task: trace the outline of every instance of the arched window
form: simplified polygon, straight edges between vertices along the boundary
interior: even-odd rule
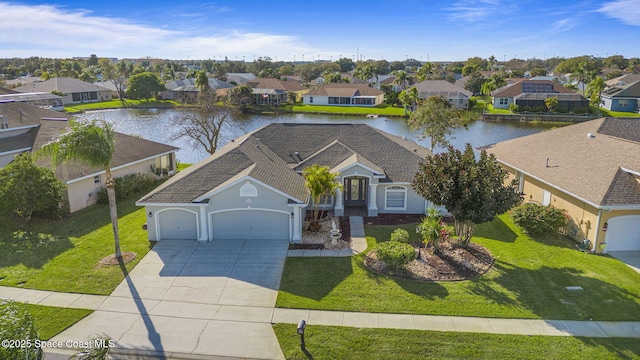
[[[407,188],[403,186],[390,186],[385,189],[385,210],[406,210]]]
[[[258,196],[258,192],[256,187],[247,181],[245,184],[241,186],[240,191],[240,197],[256,197]]]

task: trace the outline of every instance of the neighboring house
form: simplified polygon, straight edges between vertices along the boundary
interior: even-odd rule
[[[318,87],[310,91],[302,97],[304,104],[311,105],[349,106],[368,106],[372,107],[382,103],[384,100],[384,92],[371,87],[366,84],[338,83],[330,83]]]
[[[299,101],[303,94],[307,93],[309,89],[303,86],[298,81],[285,81],[274,78],[256,78],[244,84],[253,88],[252,104],[261,105],[279,105],[288,102],[288,93],[292,92],[296,94],[296,101]]]
[[[54,139],[69,128],[68,115],[62,113],[31,106],[24,103],[0,103],[1,124],[0,129],[0,168],[5,166],[21,153],[37,151],[41,146]],[[115,143],[115,150],[111,164],[113,176],[120,177],[134,173],[142,173],[152,176],[157,175],[161,176],[173,174],[176,169],[175,153],[178,148],[116,132]],[[104,169],[91,168],[77,163],[70,163],[58,166],[55,171],[56,177],[64,182],[67,187],[66,196],[71,213],[95,203],[98,190],[102,188],[105,180]],[[48,159],[38,160],[38,166],[49,166]]]
[[[497,109],[508,109],[511,104],[516,104],[521,107],[538,108],[542,108],[546,109],[545,101],[547,98],[554,97],[558,98],[558,104],[557,109],[562,109],[566,111],[571,111],[589,107],[589,100],[571,90],[564,87],[558,83],[546,80],[522,80],[494,91],[491,95],[493,107]]]
[[[252,73],[228,73],[224,76],[226,77],[226,82],[240,86],[244,85],[248,82],[256,79],[256,76]]]
[[[118,99],[119,97],[119,93],[116,87],[113,82],[113,81],[103,79],[103,80],[98,81],[93,83],[94,85],[102,87],[110,90],[111,92],[112,99]],[[124,90],[126,90],[126,86],[125,85]]]
[[[49,92],[25,93],[17,93],[11,93],[0,95],[0,103],[9,102],[22,102],[30,105],[53,110],[63,110],[64,108],[62,97],[53,94]]]
[[[165,86],[167,90],[160,93],[163,99],[186,101],[191,101],[195,99],[201,90],[196,85],[196,78],[187,78],[180,80],[174,80],[166,82]],[[209,78],[209,88],[214,91],[219,95],[226,95],[227,90],[234,87],[234,85],[228,83],[214,78]]]
[[[300,242],[306,210],[310,210],[311,199],[303,176],[304,169],[315,164],[327,166],[343,185],[343,190],[328,198],[328,209],[339,217],[358,211],[373,216],[384,213],[409,214],[424,214],[428,202],[413,191],[410,185],[421,161],[430,154],[428,150],[411,141],[384,132],[364,124],[298,124],[274,123],[234,140],[206,159],[182,171],[138,201],[137,205],[146,207],[149,236],[150,240],[178,239],[208,241],[220,239],[287,239],[292,242]]]
[[[615,86],[629,84],[638,81],[640,81],[640,74],[626,74],[612,79],[606,80],[605,83],[608,86]]]
[[[441,96],[448,100],[451,105],[459,109],[468,109],[469,98],[474,95],[473,93],[461,87],[444,80],[425,80],[414,85],[418,92],[418,99],[426,99],[433,96]]]
[[[569,221],[568,234],[578,241],[589,238],[597,252],[640,250],[640,121],[636,119],[602,118],[502,142],[488,147],[487,151],[496,155],[498,160],[518,182],[519,190],[526,202],[535,202],[564,210]]]
[[[629,112],[640,113],[640,80],[635,80],[637,81],[627,83],[621,80],[620,80],[615,83],[606,87],[601,94],[601,106],[610,111]]]
[[[14,89],[16,91],[26,93],[59,91],[64,94],[62,98],[64,105],[88,102],[109,101],[112,99],[112,94],[110,89],[109,89],[69,77],[57,77],[41,82],[34,82],[30,84],[21,86]]]

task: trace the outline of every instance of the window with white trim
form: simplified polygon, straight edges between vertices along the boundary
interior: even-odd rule
[[[406,210],[407,188],[403,186],[390,186],[385,189],[385,210]]]
[[[94,184],[98,184],[101,183],[100,175],[95,175],[93,179],[94,179]]]
[[[240,197],[256,197],[258,196],[258,192],[256,187],[247,181],[245,184],[241,186],[240,191]]]

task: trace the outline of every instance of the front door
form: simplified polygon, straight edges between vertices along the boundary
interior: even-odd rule
[[[367,178],[359,177],[351,177],[345,179],[344,190],[344,206],[366,206],[367,186]]]

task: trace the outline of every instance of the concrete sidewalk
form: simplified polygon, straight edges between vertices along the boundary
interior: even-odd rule
[[[317,325],[342,326],[364,328],[383,328],[425,330],[452,332],[470,332],[500,334],[601,337],[617,337],[640,338],[640,322],[588,321],[486,318],[378,313],[362,313],[356,312],[271,308],[255,306],[217,306],[210,312],[202,311],[203,304],[194,304],[190,307],[180,303],[180,316],[196,320],[234,321],[254,323],[286,323],[295,324],[304,319],[310,326]],[[12,298],[17,301],[43,305],[96,310],[106,300],[106,296],[84,295],[5,287],[0,287],[0,298]],[[165,315],[159,307],[153,307],[149,312],[153,315]],[[125,308],[121,306],[120,311],[125,312]]]
[[[320,325],[353,327],[362,328],[378,328],[424,330],[451,332],[468,332],[498,334],[557,336],[612,337],[640,338],[640,322],[582,321],[556,320],[484,318],[446,316],[375,313],[366,313],[335,311],[328,311],[275,308],[271,323],[281,323],[298,324],[300,320],[306,320],[307,326]]]

